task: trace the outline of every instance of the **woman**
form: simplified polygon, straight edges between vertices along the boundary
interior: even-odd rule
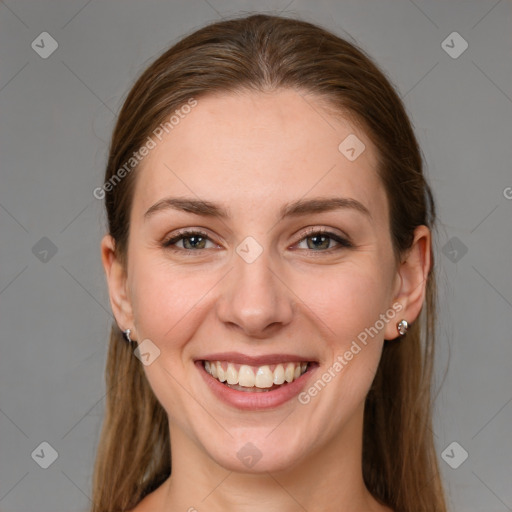
[[[141,76],[126,99],[115,128],[103,188],[108,218],[108,233],[102,241],[102,256],[116,325],[112,327],[107,366],[107,409],[95,467],[92,511],[247,510],[442,512],[446,509],[432,436],[430,388],[434,350],[435,286],[431,237],[435,215],[431,192],[424,178],[419,147],[402,103],[385,76],[359,48],[307,22],[263,15],[255,15],[212,24],[186,37],[156,60]]]

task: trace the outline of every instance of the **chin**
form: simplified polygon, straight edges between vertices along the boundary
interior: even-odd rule
[[[235,472],[256,474],[270,472],[275,472],[289,469],[297,464],[304,455],[304,443],[297,442],[284,444],[266,432],[248,438],[246,434],[243,440],[234,437],[207,450],[213,460],[227,470]]]

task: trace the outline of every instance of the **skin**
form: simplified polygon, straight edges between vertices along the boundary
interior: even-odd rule
[[[245,92],[212,95],[198,99],[198,105],[144,158],[135,187],[126,270],[115,257],[113,240],[107,234],[102,241],[102,258],[108,282],[112,308],[121,329],[131,328],[134,341],[149,339],[160,349],[160,356],[143,369],[153,390],[169,417],[173,471],[171,477],[133,509],[138,512],[200,509],[259,511],[329,511],[360,512],[392,510],[376,502],[363,483],[361,463],[364,401],[378,366],[384,341],[397,338],[396,322],[403,318],[412,323],[418,317],[423,303],[431,243],[430,232],[424,225],[416,228],[413,246],[400,263],[395,260],[389,230],[389,209],[384,188],[376,172],[376,151],[366,135],[345,119],[327,112],[318,98],[286,89],[270,93]],[[192,361],[204,354],[233,350],[251,355],[290,352],[319,362],[318,376],[325,372],[361,333],[397,302],[404,308],[305,406],[294,399],[272,410],[244,412],[223,403],[212,394]],[[349,208],[279,220],[279,209],[288,202],[316,197],[344,197],[356,199],[369,210],[370,216]],[[171,209],[161,210],[145,220],[144,212],[167,196],[199,198],[224,205],[230,214],[226,220]],[[190,238],[176,242],[174,251],[161,245],[181,228],[201,228],[210,238],[200,249],[191,249]],[[331,238],[317,249],[305,228],[326,228],[338,235],[347,235],[355,247],[345,248]],[[250,265],[236,253],[236,247],[249,235],[261,245],[263,253]],[[367,147],[352,163],[337,148],[349,134],[355,134]],[[250,440],[263,455],[252,468],[245,467],[236,454]]]

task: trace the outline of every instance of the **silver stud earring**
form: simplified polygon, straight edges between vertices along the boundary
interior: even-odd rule
[[[408,322],[404,319],[401,320],[401,321],[397,323],[397,329],[400,336],[404,336],[406,333],[409,327],[409,326]]]
[[[128,343],[131,343],[132,341],[130,337],[131,331],[131,329],[127,329],[123,331],[123,333],[125,338]]]

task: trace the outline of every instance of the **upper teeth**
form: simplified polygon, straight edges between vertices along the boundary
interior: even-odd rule
[[[204,366],[206,371],[221,382],[226,382],[229,384],[247,387],[269,388],[275,384],[282,385],[285,381],[289,383],[298,378],[306,371],[308,363],[304,362],[292,362],[274,365],[265,365],[257,367],[253,367],[248,365],[239,365],[231,362],[209,361],[204,361]]]

